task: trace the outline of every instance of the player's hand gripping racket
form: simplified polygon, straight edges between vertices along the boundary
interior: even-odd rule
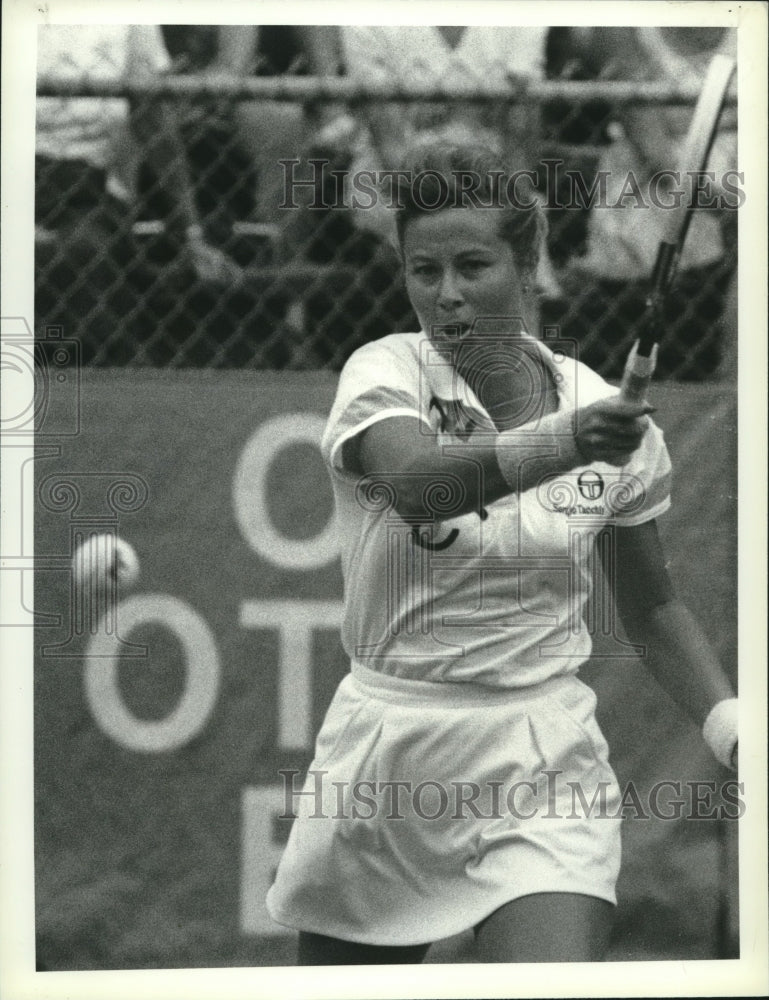
[[[639,338],[634,344],[627,361],[621,386],[621,398],[631,402],[643,402],[656,364],[658,343],[662,335],[664,302],[672,284],[690,223],[693,207],[691,199],[682,198],[680,203],[666,212],[662,239],[659,245]],[[724,55],[716,55],[712,59],[697,103],[678,166],[682,178],[690,171],[704,171],[716,134],[719,118],[729,83],[735,68],[735,61]]]

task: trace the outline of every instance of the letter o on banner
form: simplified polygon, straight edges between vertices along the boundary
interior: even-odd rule
[[[312,538],[289,538],[276,530],[270,518],[267,494],[267,480],[270,464],[283,449],[296,444],[311,444],[319,447],[326,419],[317,414],[295,412],[274,417],[262,423],[249,440],[242,452],[234,477],[233,494],[235,513],[241,532],[252,549],[265,560],[282,568],[302,570],[317,569],[333,561],[338,555],[338,545],[332,515],[324,528]]]
[[[169,595],[146,594],[134,596],[119,604],[117,619],[121,633],[120,640],[115,634],[99,633],[91,639],[86,654],[84,676],[86,697],[94,718],[104,733],[129,750],[146,753],[156,753],[176,750],[188,742],[202,730],[212,711],[218,695],[220,674],[219,658],[214,638],[207,624],[196,611],[184,602]],[[186,682],[184,692],[174,710],[162,720],[141,720],[131,713],[124,704],[119,687],[119,645],[137,626],[150,623],[160,624],[171,630],[181,643],[185,654]]]

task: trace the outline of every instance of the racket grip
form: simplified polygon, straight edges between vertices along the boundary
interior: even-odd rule
[[[638,339],[634,344],[628,357],[623,375],[620,391],[621,398],[629,402],[641,402],[645,401],[651,378],[656,366],[658,348],[656,342],[652,347],[649,355],[645,356],[638,353],[639,343]]]

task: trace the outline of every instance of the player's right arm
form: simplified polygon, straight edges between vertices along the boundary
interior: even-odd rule
[[[619,614],[629,639],[643,649],[641,659],[653,677],[677,704],[702,728],[704,736],[715,756],[725,766],[736,768],[737,731],[735,694],[716,653],[698,621],[675,593],[667,571],[665,556],[659,540],[656,523],[652,520],[629,527],[619,527],[614,536],[614,550],[610,557],[606,548],[601,549],[606,577],[610,584]]]
[[[441,513],[425,507],[425,484],[433,477],[438,484],[453,479],[461,484],[463,500],[442,517],[454,517],[479,510],[504,496],[534,488],[543,478],[596,462],[622,466],[640,444],[647,426],[645,416],[650,407],[642,403],[630,404],[613,395],[580,409],[575,423],[572,413],[561,411],[542,418],[536,425],[500,433],[478,433],[465,443],[442,445],[434,435],[427,435],[416,416],[392,416],[373,423],[345,445],[345,467],[362,475],[372,476],[392,485],[396,510],[405,519],[431,516],[441,520]]]

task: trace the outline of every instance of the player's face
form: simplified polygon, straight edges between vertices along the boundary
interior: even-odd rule
[[[444,336],[449,340],[466,334],[477,319],[492,317],[511,317],[510,332],[518,332],[523,311],[522,281],[515,265],[511,245],[500,236],[500,209],[463,207],[446,209],[418,216],[407,224],[403,240],[403,251],[407,292],[423,329],[439,347]]]

